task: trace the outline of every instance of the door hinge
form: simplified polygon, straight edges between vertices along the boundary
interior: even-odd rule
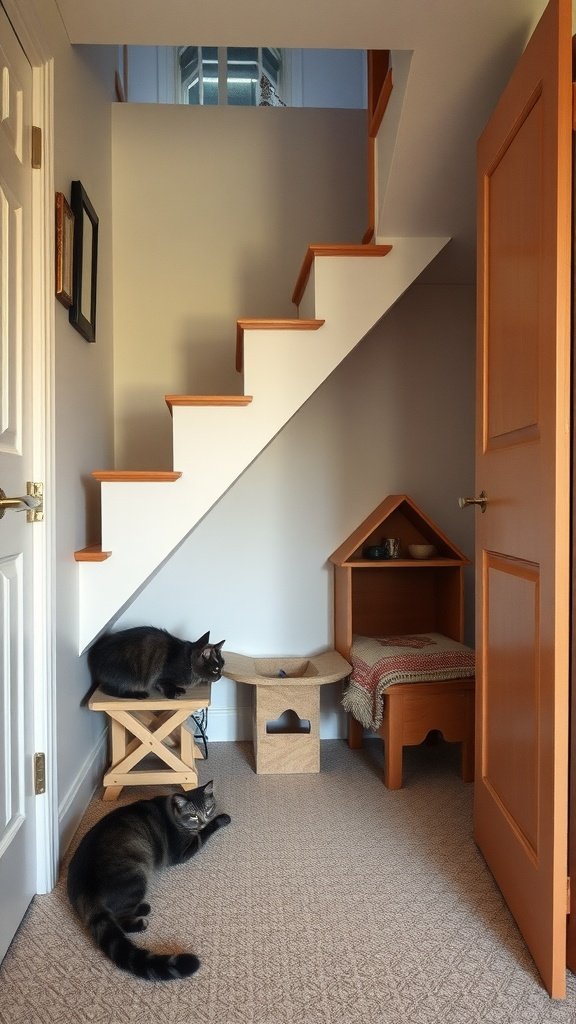
[[[31,131],[31,165],[33,169],[40,169],[42,166],[42,129],[36,126],[32,126]]]
[[[45,753],[34,753],[34,789],[35,795],[40,795],[45,793],[46,789],[46,778]]]
[[[571,879],[569,875],[567,878],[567,912],[568,916],[571,912]]]

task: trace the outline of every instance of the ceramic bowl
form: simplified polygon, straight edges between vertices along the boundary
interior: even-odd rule
[[[384,546],[376,545],[371,545],[363,548],[363,557],[375,560],[384,560],[388,558],[387,550]]]
[[[432,558],[436,553],[436,547],[431,544],[408,544],[408,551],[411,557],[415,559],[425,559]]]

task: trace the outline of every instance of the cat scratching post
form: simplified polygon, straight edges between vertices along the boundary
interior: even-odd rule
[[[110,720],[111,764],[103,779],[105,790],[103,799],[109,801],[116,800],[124,786],[179,784],[185,792],[198,786],[198,776],[194,762],[203,756],[185,723],[191,714],[209,706],[211,697],[211,685],[207,684],[189,688],[184,696],[174,699],[163,697],[144,699],[123,699],[110,696],[97,689],[87,703],[91,710],[105,712]],[[155,760],[155,765],[137,767],[148,755]],[[162,769],[157,762],[167,766]]]
[[[262,774],[318,773],[320,768],[320,685],[340,681],[351,673],[351,667],[337,651],[329,651],[311,658],[266,658],[256,659],[227,651],[223,674],[236,681],[254,686],[253,741],[256,772]]]

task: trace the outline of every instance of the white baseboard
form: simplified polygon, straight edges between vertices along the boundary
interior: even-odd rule
[[[247,741],[252,739],[252,711],[250,706],[236,706],[234,707],[209,707],[208,712],[207,737],[209,741],[217,742],[236,741]]]
[[[60,857],[64,855],[96,790],[102,783],[103,775],[107,765],[107,733],[105,729],[97,742],[81,766],[74,782],[60,802],[58,813],[60,841]]]
[[[217,742],[226,741],[252,741],[252,711],[251,706],[231,706],[229,707],[209,707],[208,712],[207,737],[209,741]],[[335,739],[344,738],[347,734],[346,715],[342,712],[329,711],[321,714],[320,733],[320,739]]]

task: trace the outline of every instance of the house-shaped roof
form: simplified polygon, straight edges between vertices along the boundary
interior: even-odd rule
[[[330,556],[330,561],[337,566],[364,562],[363,551],[365,546],[380,544],[383,536],[401,538],[401,549],[404,553],[408,544],[433,544],[437,550],[437,558],[444,560],[448,559],[464,565],[470,561],[459,549],[421,509],[406,495],[389,495],[352,533]]]

